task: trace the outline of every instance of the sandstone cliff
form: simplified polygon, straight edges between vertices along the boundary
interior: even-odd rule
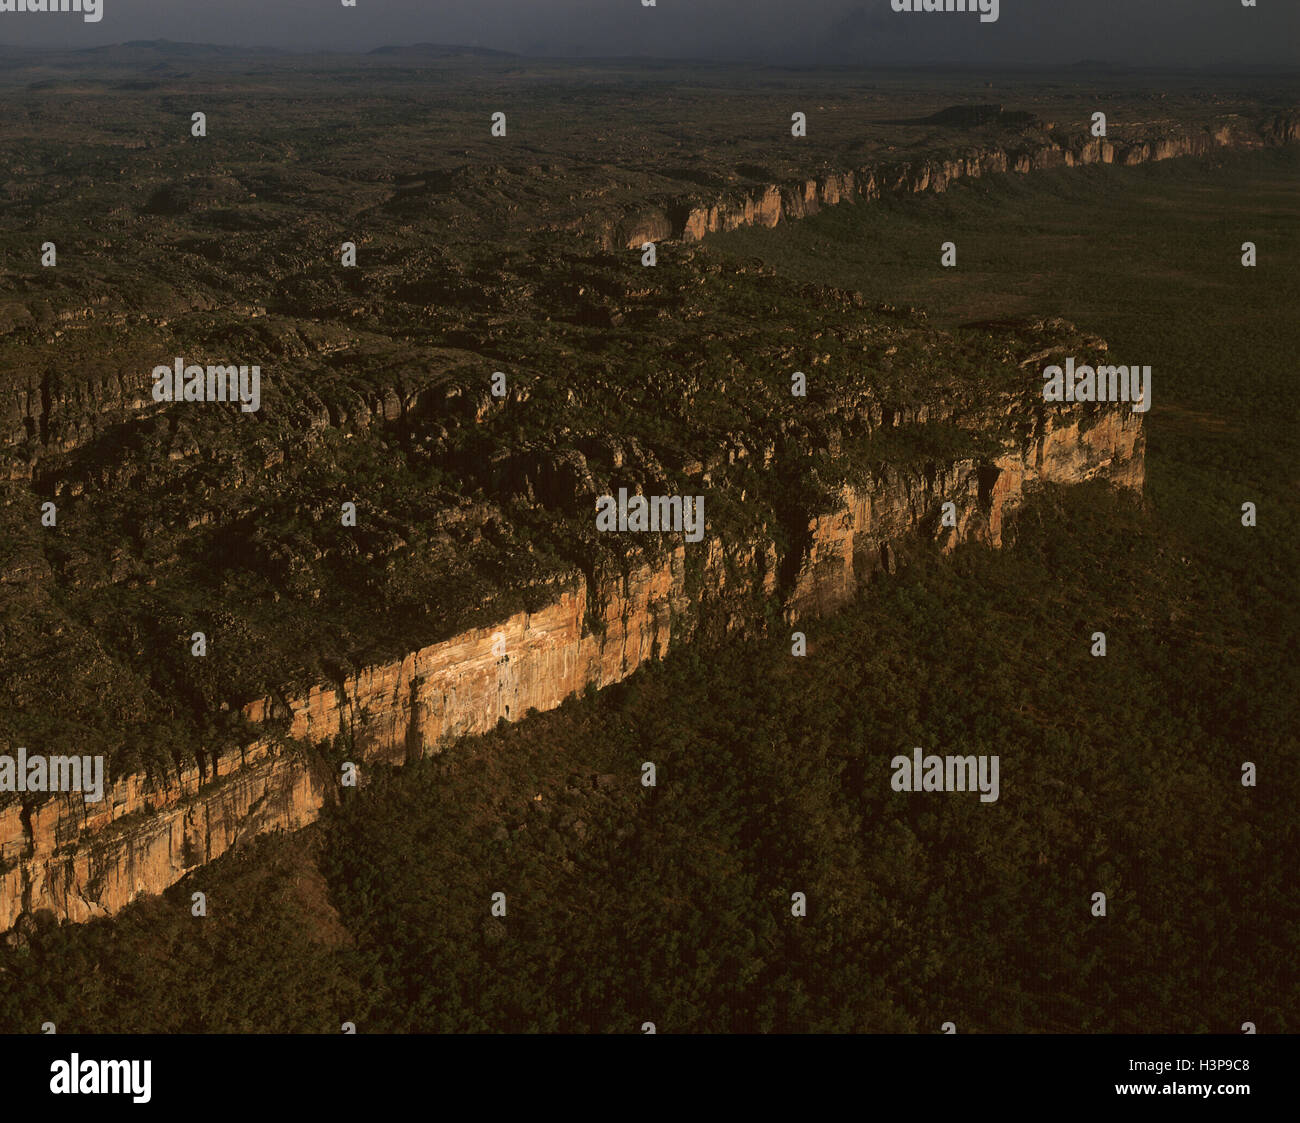
[[[807,539],[796,558],[788,590],[777,584],[783,561],[771,543],[757,542],[726,550],[717,538],[677,549],[594,586],[577,574],[559,586],[550,604],[411,653],[399,661],[368,667],[344,680],[253,702],[244,709],[253,722],[278,722],[295,741],[314,745],[343,734],[353,761],[399,764],[435,751],[445,738],[487,731],[500,720],[517,721],[531,709],[548,710],[590,685],[599,689],[626,677],[694,630],[705,594],[738,583],[783,599],[789,622],[833,610],[922,540],[935,539],[945,551],[968,538],[999,546],[1005,521],[1035,482],[1073,483],[1100,477],[1139,490],[1145,477],[1141,417],[1114,407],[1085,417],[1079,411],[1042,413],[1032,438],[988,464],[966,459],[927,470],[889,472],[866,488],[845,487],[837,508],[809,514]],[[157,782],[130,775],[107,788],[102,804],[86,804],[79,795],[55,797],[29,811],[15,804],[0,810],[0,931],[11,926],[22,913],[45,909],[76,922],[113,913],[141,894],[158,892],[246,839],[272,829],[297,829],[313,821],[336,789],[338,775],[315,754],[272,734],[242,750]],[[703,581],[689,581],[687,549],[703,552]],[[953,501],[960,515],[955,529],[940,526],[940,504]],[[601,626],[587,626],[593,607]]]
[[[646,241],[673,240],[696,241],[708,234],[749,226],[773,227],[783,220],[796,220],[842,202],[867,201],[889,194],[941,192],[958,180],[1002,173],[1026,174],[1036,170],[1103,164],[1131,166],[1185,156],[1202,156],[1222,147],[1247,148],[1291,142],[1300,136],[1300,118],[1285,113],[1251,131],[1224,124],[1197,131],[1123,143],[1097,138],[1071,144],[1055,140],[994,146],[975,146],[962,154],[828,171],[815,178],[739,190],[711,198],[685,196],[634,211],[603,234],[608,247],[638,248]]]

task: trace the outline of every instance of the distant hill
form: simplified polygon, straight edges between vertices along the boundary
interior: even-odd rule
[[[367,54],[380,56],[409,55],[424,57],[452,57],[467,56],[513,58],[522,57],[512,52],[470,46],[427,43],[419,43],[408,45],[389,45],[373,49]]]
[[[75,53],[86,55],[111,55],[130,56],[143,51],[172,56],[199,58],[203,57],[260,56],[286,54],[282,49],[271,47],[254,47],[178,42],[165,39],[135,40],[117,44],[83,49]]]

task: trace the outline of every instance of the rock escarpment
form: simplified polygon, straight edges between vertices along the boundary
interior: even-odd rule
[[[593,588],[576,573],[541,610],[521,613],[411,653],[401,660],[365,667],[345,679],[250,702],[244,708],[247,718],[286,730],[174,776],[151,780],[133,774],[112,784],[101,804],[85,804],[80,795],[56,796],[28,811],[16,804],[0,810],[0,930],[11,926],[22,913],[45,909],[76,922],[113,913],[141,894],[157,893],[246,839],[272,829],[295,830],[313,821],[336,789],[338,774],[315,753],[293,743],[319,744],[342,735],[352,761],[400,764],[436,750],[446,738],[488,731],[500,720],[517,721],[531,709],[549,710],[583,689],[617,683],[694,631],[701,605],[691,587],[722,591],[736,582],[776,596],[782,560],[770,541],[728,550],[715,538],[675,548]],[[1005,521],[1036,482],[1072,483],[1098,478],[1140,490],[1144,474],[1141,418],[1113,408],[1094,417],[1047,414],[1034,438],[987,463],[972,460],[886,473],[870,487],[845,486],[834,509],[812,514],[783,604],[790,622],[833,610],[922,540],[935,539],[945,550],[968,538],[999,546]],[[943,501],[954,501],[962,515],[956,528],[942,528],[938,515]],[[702,581],[690,581],[687,549],[702,550]]]
[[[664,175],[669,191],[572,194],[564,167],[472,173],[424,176],[419,193],[364,183],[360,269],[340,270],[333,180],[294,200],[304,228],[287,227],[263,162],[239,170],[246,193],[196,177],[211,206],[148,189],[138,210],[110,211],[95,234],[114,251],[89,267],[18,276],[0,314],[0,520],[0,578],[9,599],[30,598],[6,616],[0,675],[15,712],[41,711],[41,723],[5,725],[0,747],[64,753],[90,739],[84,714],[100,715],[108,731],[147,728],[161,708],[240,719],[119,767],[99,805],[74,797],[0,801],[0,929],[36,909],[80,922],[161,890],[250,837],[310,823],[337,791],[339,761],[398,764],[627,676],[691,636],[755,632],[772,604],[791,622],[830,612],[914,551],[976,540],[997,547],[1023,496],[1039,483],[1071,484],[1097,478],[1140,490],[1144,475],[1142,417],[1121,406],[1044,406],[1038,374],[1045,356],[1105,349],[1056,325],[1009,340],[932,331],[916,313],[866,308],[860,294],[794,285],[761,266],[713,261],[706,247],[682,246],[648,270],[625,247],[802,217],[841,202],[944,189],[962,177],[1101,163],[1125,165],[1298,139],[1297,118],[1281,114],[1258,130],[1223,126],[1138,140],[1061,143],[1049,134],[770,182],[751,164],[743,188]],[[703,542],[613,543],[592,528],[592,499],[616,490],[707,496]],[[256,416],[205,404],[153,402],[149,370],[182,354],[193,361],[261,361],[267,377]],[[479,258],[480,233],[498,220],[529,224],[528,237]],[[444,245],[448,211],[465,212],[470,248]],[[52,201],[48,222],[61,243],[81,228]],[[201,626],[212,646],[208,660],[189,659],[189,635]],[[653,195],[659,202],[619,221],[626,199]],[[791,398],[791,371],[808,373],[808,397]],[[44,501],[58,507],[58,529],[39,524]],[[359,507],[355,528],[339,522],[343,499]],[[488,389],[496,370],[509,373],[504,398]],[[610,208],[586,222],[590,197]]]
[[[1203,156],[1222,148],[1248,148],[1293,142],[1300,134],[1300,117],[1283,113],[1251,130],[1224,124],[1191,132],[1117,142],[1099,137],[1076,143],[1050,139],[975,146],[952,156],[932,156],[824,172],[815,178],[736,189],[713,199],[688,194],[634,211],[604,235],[608,245],[638,249],[644,242],[668,240],[696,241],[707,235],[748,226],[773,227],[781,221],[797,220],[843,202],[869,201],[884,196],[944,191],[957,181],[1002,173],[1026,174],[1046,169],[1080,167],[1096,164],[1130,166],[1188,156]]]

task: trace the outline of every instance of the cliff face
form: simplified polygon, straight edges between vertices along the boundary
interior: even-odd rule
[[[965,540],[981,541],[1000,548],[1004,526],[1024,498],[1027,489],[1038,483],[1078,483],[1099,477],[1139,492],[1143,488],[1145,440],[1139,416],[1110,411],[1087,429],[1076,418],[1046,417],[1037,435],[1023,447],[1008,451],[990,466],[966,459],[930,472],[891,473],[866,489],[845,488],[841,509],[810,521],[811,541],[787,601],[787,618],[823,614],[842,606],[877,572],[893,572],[906,551],[924,538],[935,539],[946,553]],[[950,501],[955,505],[956,527],[942,526],[941,504]]]
[[[77,923],[114,912],[141,894],[160,892],[190,870],[210,861],[241,841],[276,828],[295,830],[315,820],[326,798],[328,779],[315,764],[284,755],[262,743],[247,748],[242,759],[223,762],[217,780],[204,784],[197,768],[185,771],[171,783],[154,784],[138,776],[128,776],[106,789],[103,802],[87,805],[79,793],[55,797],[33,808],[29,816],[18,804],[0,810],[0,929],[10,928],[22,913],[45,909]]]
[[[739,191],[723,198],[704,200],[685,198],[630,214],[604,237],[607,248],[639,248],[644,242],[671,239],[696,241],[708,234],[749,226],[774,227],[779,221],[803,218],[840,202],[875,199],[887,194],[941,192],[957,180],[1007,172],[1022,174],[1045,169],[1101,164],[1134,165],[1184,156],[1203,155],[1222,147],[1253,147],[1290,142],[1300,136],[1300,120],[1283,114],[1254,133],[1234,132],[1228,127],[1125,144],[1097,138],[1072,146],[1051,142],[1019,147],[977,147],[961,155],[833,171],[812,179]]]
[[[706,601],[740,589],[777,596],[782,562],[771,543],[752,542],[726,551],[715,538],[637,565],[628,574],[563,582],[545,607],[410,653],[399,661],[368,667],[342,681],[248,704],[244,711],[252,721],[287,720],[289,737],[316,744],[341,733],[351,737],[351,760],[400,764],[435,750],[444,738],[490,730],[499,720],[519,720],[529,709],[548,710],[590,685],[600,688],[619,681],[697,629]],[[315,754],[288,748],[277,738],[271,737],[160,782],[129,776],[106,789],[104,802],[86,805],[79,794],[56,797],[27,811],[16,805],[0,809],[0,931],[26,912],[45,909],[76,922],[113,913],[141,894],[159,892],[244,840],[273,829],[298,829],[316,818],[340,780]],[[812,514],[783,604],[790,623],[835,609],[923,539],[937,540],[946,551],[967,538],[1000,546],[1005,522],[1034,482],[1074,483],[1098,477],[1139,490],[1144,478],[1142,419],[1120,407],[1091,413],[1045,411],[1030,438],[989,464],[968,460],[887,474],[866,486],[844,487],[838,509]],[[689,580],[687,549],[702,551],[700,580]],[[942,526],[941,504],[955,503],[956,527]]]

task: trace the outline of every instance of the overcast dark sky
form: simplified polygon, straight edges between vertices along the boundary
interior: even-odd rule
[[[644,8],[640,0],[357,0],[356,8],[344,8],[339,0],[103,0],[103,21],[87,25],[78,14],[0,13],[0,45],[88,46],[152,38],[209,43],[276,46],[297,49],[366,49],[387,44],[420,42],[459,43],[541,55],[638,55],[806,62],[953,61],[1051,65],[1091,58],[1137,65],[1300,64],[1300,0],[1259,0],[1256,8],[1243,8],[1240,0],[1000,0],[999,20],[983,24],[972,14],[894,14],[888,0],[658,0],[655,8]]]

